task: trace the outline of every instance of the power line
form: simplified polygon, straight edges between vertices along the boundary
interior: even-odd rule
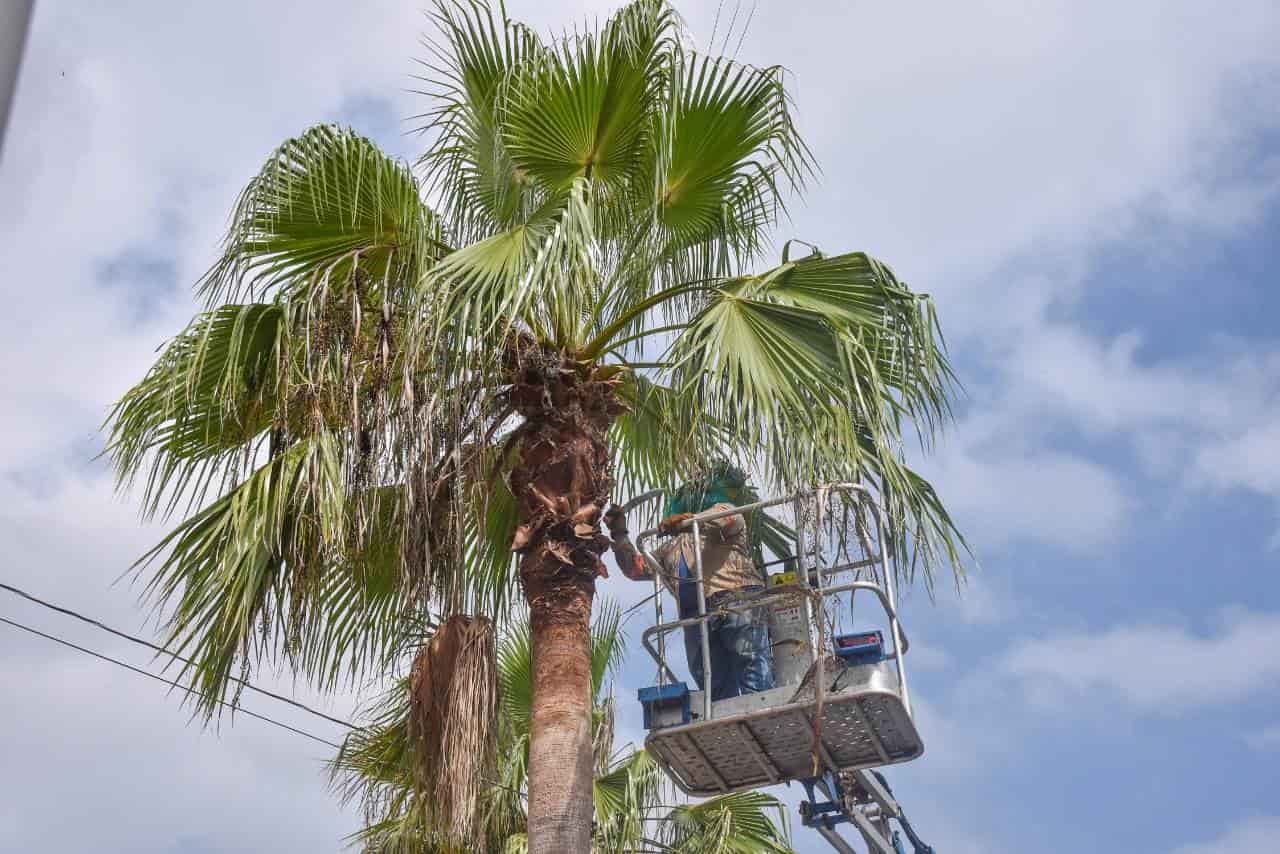
[[[119,630],[68,608],[51,603],[11,585],[0,582],[0,588],[41,606],[76,619],[124,639],[143,646],[187,664],[196,665],[192,660],[146,640]],[[354,730],[360,728],[354,723],[334,717],[306,705],[296,700],[256,686],[245,680],[228,675],[227,679],[265,696],[288,704],[331,722]]]
[[[206,696],[192,688],[121,661],[9,619],[0,616],[0,622],[33,634],[156,680],[189,693]],[[336,749],[341,749],[339,745],[313,734],[268,717],[217,699],[219,704],[251,717],[255,718]]]

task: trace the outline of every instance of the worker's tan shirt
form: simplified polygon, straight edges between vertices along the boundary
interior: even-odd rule
[[[734,514],[700,524],[702,547],[702,567],[705,594],[708,599],[716,593],[765,583],[752,558],[750,539],[745,520],[741,514]],[[673,594],[678,595],[679,565],[683,555],[690,576],[696,575],[693,532],[686,531],[664,542],[653,553],[663,569],[663,581]],[[733,509],[734,505],[721,502],[708,509],[718,511]]]

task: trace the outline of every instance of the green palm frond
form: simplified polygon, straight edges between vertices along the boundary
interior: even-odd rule
[[[685,854],[791,854],[792,850],[787,839],[787,824],[785,806],[775,798],[762,792],[748,791],[719,796],[696,804],[675,807],[659,828],[659,838],[672,850]]]
[[[889,387],[904,414],[921,427],[921,436],[928,439],[950,415],[948,392],[954,379],[941,337],[932,300],[901,285],[890,268],[864,253],[852,253],[828,258],[817,255],[784,265],[752,280],[772,300],[822,313],[845,339],[860,343],[859,351],[874,362],[874,376]]]
[[[430,835],[427,829],[427,813],[417,807],[411,782],[415,764],[412,742],[409,737],[409,685],[406,677],[362,712],[370,723],[346,736],[337,755],[329,764],[330,781],[344,803],[360,801],[366,817],[365,825],[348,839],[370,853],[395,854],[429,850]]]
[[[775,406],[799,418],[811,403],[823,404],[840,393],[835,381],[841,378],[841,367],[828,320],[821,313],[723,291],[689,327],[673,348],[678,374],[686,383],[700,383],[709,391],[736,398],[738,411],[749,416],[750,423],[758,430],[763,427]]]
[[[227,304],[199,316],[165,348],[145,377],[119,400],[109,417],[110,433],[107,449],[122,488],[131,484],[138,475],[146,472],[143,500],[145,514],[172,511],[184,495],[196,504],[225,477],[233,477],[245,460],[247,445],[251,450],[274,420],[281,391],[280,362],[289,345],[284,307],[276,303]]]
[[[389,157],[368,140],[348,129],[322,124],[281,145],[242,194],[232,217],[222,256],[197,288],[209,301],[259,299],[272,292],[302,298],[349,281],[358,270],[380,300],[395,301],[397,291],[413,287],[421,267],[443,251],[438,221],[421,200],[419,188],[408,166]]]
[[[577,178],[587,177],[610,193],[630,191],[646,158],[649,135],[665,86],[675,20],[665,4],[642,0],[617,13],[601,31],[567,39],[518,70],[502,107],[502,122],[506,146],[517,168],[553,192],[563,191]]]
[[[468,609],[504,615],[516,587],[516,557],[510,548],[517,523],[517,510],[515,498],[500,469],[499,475],[477,484],[473,508],[463,520],[464,540],[462,565],[453,582],[464,586],[463,594],[453,597],[453,590],[443,586],[438,593],[441,599],[452,597],[465,603]]]
[[[584,323],[594,302],[595,267],[590,251],[595,242],[593,219],[585,181],[577,180],[563,193],[553,196],[518,225],[445,256],[427,278],[427,297],[440,308],[419,314],[431,327],[420,334],[422,340],[435,348],[433,354],[473,368],[498,358],[508,331],[516,324],[552,345],[573,349],[585,339]]]
[[[687,406],[688,401],[675,390],[654,381],[636,371],[627,371],[619,388],[619,395],[630,409],[614,422],[610,435],[614,456],[618,491],[624,495],[635,495],[651,489],[669,487],[707,460],[725,456],[729,443],[730,431],[696,407]]]
[[[795,554],[795,529],[771,515],[766,511],[760,511],[751,516],[751,529],[753,553],[757,566],[763,566],[770,557],[779,558],[788,557]]]
[[[345,504],[338,486],[339,475],[332,441],[317,440],[299,443],[260,467],[230,492],[184,521],[139,562],[141,567],[154,563],[157,568],[146,592],[160,604],[172,606],[166,646],[192,660],[182,671],[191,678],[198,709],[210,716],[226,694],[234,665],[278,652],[279,635],[271,646],[263,625],[296,623],[297,610],[305,607],[308,583],[292,584],[300,579],[284,571],[286,560],[315,568],[310,558],[332,545]]]
[[[432,107],[422,116],[424,133],[434,139],[420,161],[425,170],[427,186],[441,197],[443,212],[459,238],[468,244],[514,227],[534,205],[531,180],[515,167],[503,140],[498,104],[514,70],[545,51],[532,30],[497,14],[490,6],[470,0],[438,0],[430,14],[440,39],[428,42],[432,55],[425,64],[429,75],[422,78]]]
[[[783,207],[783,193],[798,186],[810,168],[810,157],[793,124],[781,68],[753,68],[722,58],[682,52],[678,55],[669,106],[662,113],[657,135],[664,141],[655,178],[658,219],[665,235],[663,255],[671,266],[675,281],[732,275],[737,264],[755,257],[762,245],[766,231]]]
[[[521,621],[511,626],[501,640],[498,655],[498,672],[501,712],[505,724],[516,734],[527,735],[532,706],[533,664],[531,637],[527,622]],[[606,676],[618,668],[625,655],[625,649],[618,631],[621,619],[621,608],[614,602],[605,599],[600,605],[593,620],[591,631],[591,653],[593,697],[598,701]]]
[[[504,725],[514,735],[522,736],[528,734],[532,707],[533,663],[531,636],[526,622],[521,621],[507,631],[501,641],[498,654],[498,670],[500,705],[500,712]]]
[[[663,779],[657,764],[646,751],[636,750],[618,761],[603,773],[597,775],[593,782],[593,794],[596,828],[593,849],[600,854],[629,852],[643,849],[647,825],[663,793]]]
[[[764,460],[772,488],[787,491],[816,482],[858,479],[876,488],[888,511],[899,571],[908,579],[918,564],[929,582],[934,568],[949,563],[958,570],[965,544],[931,487],[900,460],[906,423],[926,442],[949,419],[953,378],[930,301],[901,285],[886,266],[861,253],[827,258],[817,255],[786,263],[764,274],[726,280],[673,343],[669,352],[674,399],[668,405],[699,410],[699,419],[731,427],[728,442],[738,456]]]
[[[407,678],[396,680],[393,688],[377,699],[361,712],[368,723],[348,735],[338,753],[330,764],[331,778],[346,801],[361,797],[368,785],[389,785],[399,783],[413,772],[412,744],[407,735],[409,710],[409,686]]]
[[[626,649],[619,631],[621,622],[621,606],[613,599],[604,599],[598,604],[592,621],[591,638],[592,691],[597,698],[603,688],[606,677],[619,669],[625,659]]]

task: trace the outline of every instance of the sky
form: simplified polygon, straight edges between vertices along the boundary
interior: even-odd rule
[[[963,589],[909,590],[903,607],[924,757],[886,772],[918,832],[941,853],[1118,851],[1140,854],[1258,854],[1280,846],[1280,578],[1280,340],[1274,270],[1280,266],[1280,7],[1270,0],[1207,4],[1174,0],[990,2],[907,4],[764,0],[744,6],[725,46],[734,5],[680,2],[693,42],[787,69],[800,127],[823,169],[777,231],[833,251],[868,250],[918,290],[933,294],[965,393],[950,432],[924,466],[971,542],[979,563]],[[159,537],[97,459],[106,411],[196,310],[190,287],[213,260],[235,196],[276,144],[320,121],[345,122],[399,156],[415,157],[423,140],[408,133],[424,102],[412,92],[426,23],[417,2],[41,3],[37,4],[0,170],[0,240],[7,333],[0,337],[0,536],[6,556],[0,579],[132,631],[157,632],[124,570]],[[330,748],[241,716],[205,731],[163,686],[0,624],[0,851],[196,853],[339,851],[361,816],[328,792],[322,766]],[[0,614],[144,666],[140,650],[1,593]],[[507,0],[508,12],[546,32],[609,13],[614,3]],[[616,679],[625,735],[641,736],[632,691],[651,680],[651,668],[634,653]],[[335,741],[341,729],[276,704],[247,699],[245,705]],[[349,714],[361,696],[315,697],[284,675],[261,678],[337,714]],[[646,593],[614,573],[601,592],[628,604]],[[826,851],[818,837],[796,830],[797,851]]]

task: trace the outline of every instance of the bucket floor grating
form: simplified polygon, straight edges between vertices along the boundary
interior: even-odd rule
[[[811,700],[656,730],[646,738],[645,745],[688,795],[708,796],[814,776],[813,758],[815,703]],[[923,752],[923,744],[911,718],[898,695],[890,691],[868,690],[827,695],[823,702],[820,763],[835,773],[913,760]]]

